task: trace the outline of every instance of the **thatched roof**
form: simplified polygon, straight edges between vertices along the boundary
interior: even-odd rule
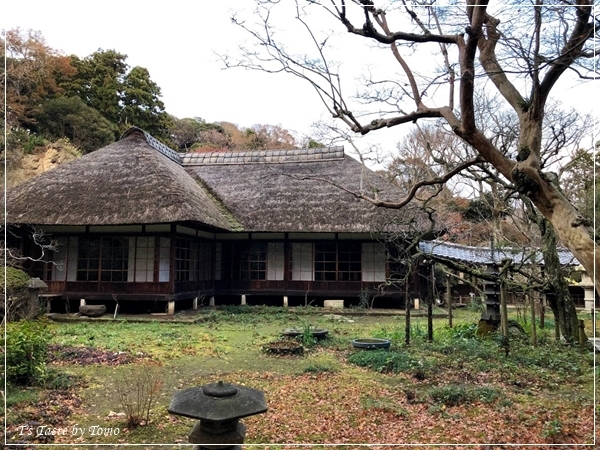
[[[354,192],[368,192],[383,199],[398,199],[403,196],[399,189],[346,155],[341,147],[321,149],[281,150],[258,152],[225,152],[181,155],[165,146],[141,130],[134,128],[125,133],[122,140],[40,175],[8,191],[7,198],[7,222],[42,225],[103,225],[161,223],[191,221],[228,231],[286,232],[374,232],[415,226],[421,229],[424,225],[423,215],[411,207],[396,211],[377,208],[338,187]]]
[[[143,132],[129,132],[122,140],[37,176],[7,191],[7,222],[41,225],[104,225],[165,223],[181,221],[201,222],[211,227],[227,230],[231,228],[227,218],[201,186],[187,174],[182,166],[169,158],[149,144]]]
[[[401,192],[354,159],[337,150],[334,157],[329,149],[313,149],[317,158],[298,160],[298,151],[288,150],[289,161],[278,163],[268,162],[271,156],[268,152],[252,163],[232,164],[229,158],[236,158],[234,152],[219,156],[221,163],[205,161],[203,165],[188,167],[188,171],[202,179],[205,185],[239,221],[245,230],[271,232],[283,231],[294,232],[375,232],[390,229],[390,222],[404,221],[404,226],[408,223],[407,219],[417,217],[410,207],[399,211],[386,210],[372,205],[339,188],[339,186],[353,192],[365,191],[373,195],[375,190],[380,198],[402,198]],[[277,151],[279,161],[286,160],[281,151]]]

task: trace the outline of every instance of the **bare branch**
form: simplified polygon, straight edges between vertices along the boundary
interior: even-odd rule
[[[364,200],[375,206],[391,209],[401,209],[413,200],[420,188],[427,186],[440,185],[445,183],[462,171],[471,166],[482,162],[481,157],[476,157],[460,164],[442,176],[417,182],[403,199],[397,202],[386,201],[371,197],[361,192],[356,192],[345,187],[328,179],[318,177],[304,176],[296,176],[287,174],[285,175],[298,180],[309,180],[321,182],[329,184],[345,192],[354,196],[355,198]]]
[[[482,26],[487,16],[486,12],[487,0],[476,0],[473,8],[469,9],[470,24],[466,29],[468,37],[465,44],[461,37],[458,44],[461,75],[460,91],[459,95],[460,99],[460,106],[462,123],[462,127],[465,133],[471,133],[476,129],[473,99],[475,84],[475,56],[479,39],[482,34]]]
[[[406,62],[398,50],[396,43],[390,43],[390,47],[395,58],[401,66],[408,78],[414,100],[418,109],[423,107],[421,98],[414,75]],[[378,11],[373,14],[375,19],[387,35],[391,35],[392,34],[388,26],[385,14],[383,11]]]
[[[362,28],[356,28],[347,17],[345,10],[339,10],[339,18],[342,23],[350,33],[360,36],[373,39],[384,44],[392,44],[399,41],[418,43],[425,43],[429,42],[438,43],[449,43],[447,44],[457,43],[457,36],[451,35],[421,34],[409,33],[397,31],[386,34],[377,31],[374,27],[372,22],[368,17],[369,7],[364,5],[365,13],[368,16]]]
[[[352,128],[353,131],[358,132],[364,135],[372,131],[383,128],[387,128],[410,122],[416,123],[417,119],[428,118],[438,118],[443,117],[441,108],[437,108],[433,109],[426,109],[422,111],[416,111],[405,115],[384,119],[373,120],[369,125],[362,125],[351,116],[353,119],[354,126]]]
[[[561,50],[558,58],[552,62],[550,70],[546,74],[540,85],[539,93],[540,99],[540,107],[543,107],[550,91],[560,77],[573,63],[578,58],[584,53],[583,48],[588,39],[592,37],[594,32],[594,24],[589,21],[592,16],[592,10],[593,6],[591,0],[577,0],[576,15],[577,18],[572,31],[566,44]]]
[[[50,252],[56,252],[58,249],[58,240],[50,238],[50,235],[38,228],[32,226],[30,230],[26,230],[25,232],[31,240],[35,248],[37,248],[40,253],[39,257],[24,256],[19,253],[15,249],[9,248],[5,245],[3,245],[5,253],[5,260],[7,264],[17,266],[24,261],[49,263],[61,268],[61,263],[47,260],[47,257]],[[6,229],[7,233],[19,238],[21,237],[16,230],[22,228],[19,226],[12,225]]]
[[[504,69],[500,65],[496,56],[496,46],[500,38],[500,34],[497,28],[500,21],[488,14],[486,22],[486,29],[487,39],[481,35],[478,45],[480,50],[479,60],[484,70],[496,87],[500,93],[516,112],[521,115],[526,102],[516,88],[509,80]]]

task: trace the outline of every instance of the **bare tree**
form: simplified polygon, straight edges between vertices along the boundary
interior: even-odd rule
[[[47,259],[48,255],[58,250],[58,240],[53,237],[36,226],[28,225],[8,225],[2,228],[3,234],[7,241],[0,241],[4,254],[4,261],[6,266],[19,268],[24,264],[28,262],[34,263],[37,262],[48,262],[62,268],[61,263],[53,262]],[[10,245],[10,243],[19,242],[25,235],[31,241],[32,247],[36,249],[36,257],[22,255],[19,249]]]
[[[519,248],[522,244],[521,253],[532,255],[525,259],[527,267],[518,268],[527,281],[514,288],[516,292],[526,292],[534,286],[545,293],[561,333],[568,342],[575,342],[578,338],[578,320],[575,305],[570,295],[565,278],[569,273],[560,264],[557,249],[558,243],[554,229],[546,218],[534,209],[530,200],[517,190],[514,185],[504,180],[496,170],[488,164],[468,168],[468,176],[482,185],[487,185],[491,193],[492,229],[496,242],[502,241],[509,244],[512,248]],[[590,117],[573,110],[565,110],[555,103],[548,105],[546,114],[553,119],[545,123],[542,129],[541,149],[540,153],[541,167],[548,171],[546,176],[558,179],[558,174],[549,171],[571,166],[570,161],[578,161],[582,151],[577,151],[587,137],[592,135],[592,126]],[[519,150],[515,147],[519,129],[516,117],[507,117],[490,107],[486,115],[488,124],[493,130],[493,134],[506,154],[515,153]],[[537,248],[542,250],[544,269],[541,280],[535,269]],[[503,221],[499,221],[498,206],[505,206],[510,202],[514,206],[514,213],[505,215]],[[500,223],[511,220],[513,234],[522,239],[516,240],[503,231]]]
[[[437,124],[419,126],[402,140],[397,145],[398,152],[386,169],[394,179],[406,192],[410,192],[415,184],[425,181],[443,177],[448,172],[464,162],[476,158],[476,154],[455,136]],[[447,200],[452,196],[452,190],[448,184],[442,185],[427,185],[420,189],[418,200],[423,201],[427,198],[438,196],[442,199]]]
[[[236,62],[224,57],[225,64],[276,73],[290,73],[308,82],[313,86],[333,117],[344,122],[355,133],[365,134],[378,130],[427,119],[443,119],[453,132],[471,146],[515,190],[529,199],[554,228],[560,241],[569,248],[589,273],[593,275],[595,263],[600,265],[600,251],[596,253],[590,224],[564,196],[554,176],[545,170],[542,155],[542,132],[548,103],[559,81],[569,72],[582,80],[595,78],[598,71],[598,59],[593,50],[598,19],[595,15],[593,0],[567,0],[557,5],[544,5],[541,0],[535,0],[534,5],[489,6],[487,0],[468,0],[459,7],[442,7],[436,3],[402,0],[385,9],[377,8],[372,0],[311,1],[302,5],[296,4],[295,18],[306,33],[306,43],[314,46],[313,56],[291,54],[279,39],[281,33],[276,32],[271,9],[281,2],[258,0],[257,12],[261,22],[255,27],[236,17],[232,21],[250,33],[257,45],[250,48],[242,47],[240,57]],[[360,99],[379,102],[377,117],[361,115],[361,111],[351,106],[343,89],[337,65],[325,56],[332,33],[325,35],[309,23],[312,15],[322,12],[335,20],[350,34],[389,48],[402,73],[397,79],[375,80],[371,77],[366,80]],[[504,104],[518,120],[516,153],[505,152],[494,138],[484,132],[479,119],[485,112],[478,109],[476,91],[494,86]],[[438,59],[438,71],[430,75],[418,72],[420,63],[409,62],[416,50]],[[403,208],[406,199],[393,203],[370,198],[371,203],[388,208]],[[395,19],[400,31],[393,31],[390,25]],[[600,279],[596,279],[596,289],[600,292]],[[437,46],[438,54],[431,53],[432,46]]]
[[[37,298],[31,298],[32,292],[28,287],[31,279],[23,269],[30,264],[41,263],[50,263],[60,270],[64,269],[64,261],[51,261],[50,255],[58,250],[58,240],[45,233],[37,227],[26,225],[10,225],[2,228],[3,239],[0,240],[0,244],[4,253],[4,267],[0,268],[0,287],[3,297],[3,301],[0,305],[0,315],[2,319],[2,323],[37,317],[42,310],[37,302]],[[31,243],[35,256],[23,256],[17,245],[25,235]]]

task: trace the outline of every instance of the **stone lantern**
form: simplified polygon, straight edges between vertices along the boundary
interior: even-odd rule
[[[492,281],[488,280],[483,281],[484,287],[485,301],[484,303],[486,308],[482,315],[482,319],[495,325],[499,324],[501,320],[500,305],[500,288],[497,279],[499,270],[496,264],[487,265],[487,272],[495,276],[496,280]]]
[[[40,291],[48,288],[47,284],[43,281],[36,277],[29,280],[26,286],[28,293],[28,308],[27,317],[34,317],[38,315],[40,308],[39,295]]]
[[[485,299],[484,303],[485,309],[479,322],[478,330],[478,334],[483,335],[496,330],[501,321],[500,304],[500,288],[497,281],[485,280],[483,284]],[[490,264],[486,266],[487,272],[497,277],[499,271],[496,264]]]
[[[174,394],[168,409],[169,413],[200,420],[193,429],[188,439],[190,443],[199,445],[194,446],[193,450],[209,449],[236,450],[241,450],[245,435],[245,425],[239,422],[241,418],[266,412],[268,407],[263,391],[220,382],[203,386],[190,388],[178,391]]]

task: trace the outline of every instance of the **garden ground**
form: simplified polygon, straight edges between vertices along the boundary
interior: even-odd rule
[[[455,311],[454,328],[447,328],[447,319],[435,318],[435,342],[426,342],[426,317],[413,317],[410,346],[404,345],[405,331],[404,315],[371,315],[333,316],[317,308],[285,309],[261,307],[231,307],[218,310],[199,310],[194,317],[184,316],[185,323],[151,321],[137,324],[123,319],[107,322],[89,320],[46,324],[52,335],[49,367],[61,374],[43,388],[7,387],[7,438],[10,443],[63,444],[145,444],[167,444],[164,449],[187,443],[194,420],[169,415],[166,409],[175,390],[221,380],[265,391],[269,410],[265,414],[245,418],[247,444],[273,444],[280,449],[295,448],[295,444],[337,444],[353,449],[357,443],[386,444],[445,444],[521,444],[589,444],[593,443],[594,389],[593,354],[555,341],[552,320],[538,334],[539,346],[531,347],[529,335],[511,338],[508,356],[497,337],[477,338],[474,332],[479,313],[464,309]],[[264,344],[277,339],[283,329],[293,327],[307,331],[309,326],[329,329],[329,338],[315,343],[309,342],[302,356],[274,356],[263,351]],[[146,422],[143,416],[140,427],[127,425],[127,416],[136,408],[128,394],[138,395],[141,386],[153,386],[156,399]],[[349,341],[359,337],[385,337],[393,342],[389,351],[353,350]],[[63,431],[61,436],[36,436],[40,432]],[[528,334],[532,324],[521,322]]]

